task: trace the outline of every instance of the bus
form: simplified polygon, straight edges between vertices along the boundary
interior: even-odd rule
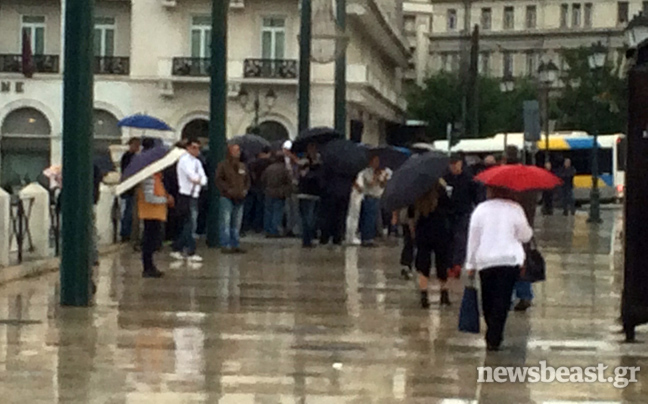
[[[550,160],[554,169],[561,166],[566,158],[570,158],[577,174],[574,180],[574,191],[576,202],[581,203],[589,201],[592,184],[591,165],[593,138],[586,132],[574,131],[572,132],[558,132],[550,134],[549,139]],[[626,139],[624,133],[598,135],[598,163],[599,167],[598,184],[602,201],[610,202],[623,200],[625,187],[626,149]],[[489,138],[462,140],[449,150],[447,140],[434,142],[434,147],[440,151],[457,152],[462,152],[466,155],[469,162],[477,158],[481,159],[490,154],[501,155],[507,146],[515,146],[522,151],[525,145],[523,133],[501,133]],[[544,162],[546,146],[546,139],[544,136],[535,144],[526,144],[527,151],[531,148],[537,151],[534,162],[539,166],[543,166]]]

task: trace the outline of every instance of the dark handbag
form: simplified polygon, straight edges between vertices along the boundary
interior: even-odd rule
[[[534,238],[525,247],[526,254],[525,269],[524,274],[519,280],[534,283],[546,280],[546,264],[542,255],[538,249]]]
[[[480,333],[480,316],[478,302],[478,293],[474,286],[466,286],[464,290],[459,316],[459,323],[458,328],[460,332],[475,333]]]

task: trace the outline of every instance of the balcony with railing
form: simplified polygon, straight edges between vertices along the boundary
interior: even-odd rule
[[[209,58],[178,57],[172,59],[172,70],[171,72],[172,76],[198,77],[210,75],[211,61]]]
[[[296,79],[298,75],[298,65],[297,60],[281,59],[246,59],[244,62],[244,78],[265,79]]]
[[[59,55],[33,55],[32,59],[35,73],[47,73],[54,74],[59,73]],[[22,60],[22,55],[18,54],[0,54],[0,73],[23,73]]]
[[[94,58],[94,73],[100,75],[129,75],[130,71],[130,61],[129,57],[115,57],[102,56]]]

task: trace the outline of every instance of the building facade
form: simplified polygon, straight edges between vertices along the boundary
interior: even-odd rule
[[[123,143],[130,137],[143,135],[141,131],[117,128],[118,119],[136,113],[147,113],[162,119],[174,128],[174,133],[162,134],[172,141],[187,136],[206,137],[209,111],[210,27],[211,0],[97,0],[95,8],[94,50],[95,98],[95,142],[97,151],[105,150],[107,145]],[[44,167],[61,162],[63,42],[65,0],[3,0],[0,4],[0,129],[0,153],[2,161],[2,184],[19,181],[30,182]],[[258,119],[264,135],[273,140],[294,138],[297,131],[299,0],[230,0],[228,42],[228,75],[229,97],[227,120],[228,137],[240,134]],[[408,60],[408,51],[402,32],[400,1],[388,0],[347,0],[347,33],[349,37],[347,76],[348,119],[363,122],[363,141],[376,144],[384,140],[386,123],[403,121],[406,107],[401,91],[402,76]],[[332,125],[334,120],[334,64],[312,64],[311,126]],[[24,41],[30,41],[36,72],[32,78],[23,77],[21,53]],[[324,0],[315,0],[314,8]]]
[[[408,0],[404,7],[404,28],[410,44],[410,50],[420,56],[415,62],[410,64],[410,69],[406,76],[410,78],[425,76],[438,71],[457,71],[460,67],[462,56],[468,52],[471,31],[475,25],[479,25],[481,37],[479,47],[479,72],[496,78],[509,74],[519,77],[536,75],[540,62],[551,60],[559,67],[564,68],[560,55],[560,49],[589,46],[599,41],[609,49],[610,56],[615,62],[622,62],[625,53],[623,31],[629,20],[637,13],[648,10],[648,1],[627,1],[595,0],[571,1],[558,0],[544,1],[486,1]],[[427,59],[423,61],[421,47],[427,50]],[[429,32],[424,30],[429,23]],[[426,32],[429,38],[423,38]]]

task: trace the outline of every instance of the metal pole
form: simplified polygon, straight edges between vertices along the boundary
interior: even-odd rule
[[[592,223],[597,224],[602,222],[600,215],[600,194],[598,186],[599,173],[598,156],[598,129],[596,126],[596,122],[594,122],[592,151],[591,162],[592,183],[590,195],[590,207],[588,223]],[[595,117],[594,121],[596,121]]]
[[[550,145],[549,122],[549,93],[550,89],[549,84],[545,84],[544,91],[544,120],[545,142],[545,163],[550,161]]]
[[[65,27],[65,65],[63,81],[63,180],[64,186],[61,197],[62,211],[62,252],[60,268],[60,280],[61,284],[60,303],[65,306],[88,306],[90,301],[90,274],[92,265],[91,240],[93,194],[92,177],[93,168],[91,155],[93,132],[93,76],[92,72],[93,42],[93,12],[94,2],[83,0],[67,0],[65,6],[65,19],[68,23]]]
[[[255,128],[259,128],[260,101],[259,97],[259,93],[258,90],[255,94],[254,109],[255,116],[254,120],[254,124]]]
[[[300,44],[299,77],[298,122],[298,130],[301,132],[310,126],[309,120],[310,110],[310,73],[311,45],[311,23],[312,15],[311,0],[301,0],[301,7]]]
[[[219,211],[219,193],[215,186],[215,172],[217,164],[224,159],[226,140],[227,90],[227,16],[229,2],[221,0],[212,0],[212,26],[211,49],[211,74],[210,97],[209,146],[210,171],[208,175],[210,179],[208,184],[209,196],[209,204],[207,234],[207,243],[209,247],[218,247]]]
[[[334,128],[346,138],[346,44],[339,43],[335,46],[344,46],[344,51],[340,53],[335,62],[335,109]],[[337,2],[336,18],[338,27],[342,33],[346,33],[346,0],[336,0]]]

